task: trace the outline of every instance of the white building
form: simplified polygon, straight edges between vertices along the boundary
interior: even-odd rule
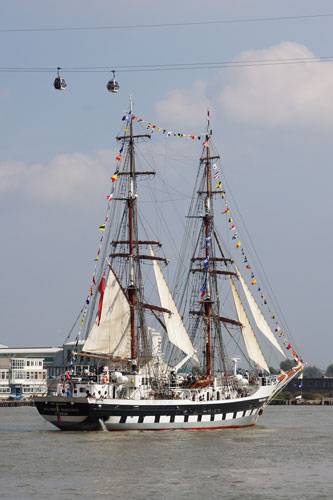
[[[40,395],[46,392],[47,388],[46,384],[47,380],[47,371],[44,367],[43,359],[31,358],[26,357],[24,358],[2,358],[0,361],[0,399],[20,399],[24,398],[25,399],[35,395]]]

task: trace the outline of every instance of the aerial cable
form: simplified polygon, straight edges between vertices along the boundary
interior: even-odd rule
[[[101,26],[95,26],[52,28],[26,28],[0,29],[0,33],[29,32],[41,32],[64,31],[88,31],[130,29],[142,29],[175,27],[198,26],[208,25],[231,24],[244,23],[263,22],[282,21],[299,20],[321,18],[333,17],[333,13],[326,13],[322,14],[314,14],[294,16],[283,16],[277,17],[255,18],[230,19],[211,21],[185,22],[181,23],[140,24],[134,25],[123,25]]]
[[[246,67],[271,66],[281,65],[304,64],[329,62],[333,62],[333,56],[317,56],[319,57],[296,58],[274,59],[264,59],[227,61],[204,63],[206,62],[192,63],[173,63],[162,65],[158,64],[146,65],[134,65],[118,66],[117,71],[122,73],[129,72],[149,72],[168,71],[196,69],[216,69]],[[7,73],[14,72],[25,73],[23,72],[40,73],[54,72],[56,69],[46,67],[42,68],[30,67],[0,67],[0,72]],[[72,73],[99,73],[110,72],[109,67],[90,67],[75,67],[61,68],[63,72]]]

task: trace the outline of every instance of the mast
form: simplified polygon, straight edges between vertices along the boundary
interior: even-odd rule
[[[136,365],[136,349],[135,326],[135,307],[136,291],[134,267],[134,250],[133,237],[134,217],[136,198],[134,190],[135,171],[134,150],[133,127],[132,120],[131,118],[130,123],[129,155],[130,157],[130,167],[129,184],[128,199],[129,237],[129,252],[130,274],[130,279],[128,289],[129,300],[131,305],[130,312],[131,336],[131,353],[132,365]],[[130,117],[132,114],[132,96],[130,96]]]
[[[211,375],[211,309],[212,305],[209,275],[209,265],[210,243],[209,239],[211,230],[211,193],[210,195],[211,187],[210,165],[209,122],[209,108],[207,114],[206,152],[206,184],[207,192],[205,200],[205,215],[204,219],[206,240],[206,250],[205,248],[206,259],[208,263],[206,297],[204,304],[206,319],[206,344],[205,348],[206,366],[206,371],[207,375]]]

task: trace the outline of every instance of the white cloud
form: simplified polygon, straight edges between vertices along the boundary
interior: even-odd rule
[[[223,112],[239,122],[269,126],[300,126],[311,127],[326,126],[333,123],[332,103],[333,99],[333,62],[318,63],[308,63],[261,66],[251,66],[228,70],[228,83],[220,93],[218,100]],[[285,42],[278,45],[262,50],[243,52],[236,60],[242,61],[311,58],[316,56],[304,46],[296,43]]]
[[[109,151],[98,151],[93,157],[82,154],[65,154],[54,157],[48,165],[40,164],[28,165],[22,162],[14,162],[0,163],[0,192],[45,202],[56,203],[64,203],[76,201],[83,201],[104,189],[108,190],[108,181],[113,173],[111,163],[116,153]]]
[[[192,126],[201,126],[205,121],[207,111],[207,107],[209,107],[209,100],[207,96],[207,82],[197,80],[190,89],[176,89],[169,92],[167,98],[157,102],[155,106],[159,119],[163,118],[164,122],[170,124],[170,127],[186,127],[187,129]]]

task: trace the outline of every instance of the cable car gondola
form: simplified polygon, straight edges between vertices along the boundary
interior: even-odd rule
[[[113,79],[108,81],[106,87],[109,92],[117,93],[119,91],[120,87],[117,80],[115,78],[115,70],[113,70]]]
[[[65,90],[67,86],[65,79],[60,76],[59,71],[62,68],[58,67],[57,70],[57,76],[55,79],[53,84],[55,89],[60,90]]]

